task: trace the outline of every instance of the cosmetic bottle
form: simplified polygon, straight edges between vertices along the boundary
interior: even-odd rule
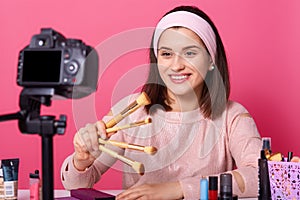
[[[262,148],[265,152],[265,155],[269,155],[269,157],[272,153],[271,146],[271,138],[269,137],[263,137],[262,140],[263,144]]]
[[[236,200],[238,199],[237,195],[233,195],[232,188],[232,175],[229,173],[224,173],[220,175],[220,192],[218,198],[218,200]]]
[[[19,164],[19,158],[15,158],[13,159],[3,159],[1,162],[2,169],[3,171],[4,189],[4,193],[5,199],[10,199],[10,200],[14,199],[18,199],[18,182]]]
[[[1,167],[1,159],[0,162],[0,200],[3,200],[4,198],[4,182],[3,175],[3,171]]]
[[[217,200],[218,198],[218,176],[209,176],[209,182],[208,197],[209,200]]]
[[[268,166],[268,162],[265,154],[265,150],[261,150],[261,156],[258,160],[258,169],[259,189],[258,199],[261,200],[270,200],[272,199],[271,196],[270,184]]]
[[[30,200],[39,200],[40,198],[40,183],[39,170],[35,170],[35,173],[30,173],[29,175],[30,181],[29,179],[30,187]]]
[[[208,200],[208,182],[207,178],[202,178],[200,181],[200,200]]]

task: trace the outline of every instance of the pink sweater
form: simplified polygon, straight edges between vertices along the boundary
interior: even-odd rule
[[[106,146],[127,157],[145,164],[145,174],[141,176],[135,172],[132,168],[124,164],[123,168],[118,170],[123,170],[123,188],[125,189],[134,185],[179,181],[183,190],[185,199],[199,199],[200,193],[200,180],[202,176],[217,175],[234,170],[240,174],[245,184],[245,190],[241,191],[237,184],[235,178],[233,178],[233,193],[243,197],[256,197],[258,192],[258,178],[257,169],[259,153],[262,146],[261,139],[254,121],[243,106],[235,102],[230,101],[222,116],[215,120],[204,119],[199,109],[188,112],[166,112],[160,109],[151,116],[152,120],[151,124],[146,125],[121,131],[112,136],[110,139],[148,146],[155,146],[158,150],[155,155],[149,155],[144,153],[131,150],[125,150],[111,146]],[[83,172],[80,172],[75,169],[72,161],[74,155],[70,155],[64,162],[61,169],[62,177],[62,183],[66,189],[71,189],[83,187],[92,187],[100,179],[102,174],[117,161],[103,152],[95,161],[93,165]],[[136,121],[142,120],[149,117],[142,108],[123,120],[118,125],[126,124]],[[117,114],[131,103],[136,96],[132,95],[122,100],[112,108],[112,113]],[[110,117],[106,117],[102,120],[107,121]]]

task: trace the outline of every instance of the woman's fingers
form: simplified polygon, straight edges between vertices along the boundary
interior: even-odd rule
[[[99,121],[93,124],[88,124],[83,128],[79,129],[74,138],[74,143],[75,151],[82,153],[84,152],[88,153],[94,157],[95,158],[97,158],[100,154],[98,139],[100,137],[98,136],[106,138],[106,132],[105,125],[103,121]]]
[[[106,131],[106,127],[105,123],[101,120],[99,122],[98,120],[95,124],[96,128],[97,128],[98,134],[102,139],[107,139],[108,137]]]
[[[140,199],[145,195],[142,187],[140,186],[136,186],[138,187],[133,187],[128,189],[121,193],[122,194],[117,195],[116,200],[124,200],[122,199],[131,200]]]
[[[88,152],[87,148],[84,141],[82,137],[83,133],[81,133],[85,131],[84,128],[81,128],[75,135],[73,140],[73,144],[76,152],[82,153],[87,152]]]
[[[87,145],[89,145],[90,151],[99,151],[99,142],[98,144],[99,131],[97,127],[97,123],[95,124],[89,124],[86,126],[87,132],[86,141],[87,139]]]
[[[168,183],[152,184],[146,184],[129,188],[120,194],[115,198],[118,200],[124,200],[122,199],[131,200],[141,199],[150,200],[165,200],[178,199],[182,199],[183,195],[181,187],[179,183],[180,182],[166,182]]]

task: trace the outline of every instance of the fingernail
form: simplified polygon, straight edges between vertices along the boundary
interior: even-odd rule
[[[107,139],[107,135],[103,133],[102,135],[101,133],[101,138],[106,139]]]

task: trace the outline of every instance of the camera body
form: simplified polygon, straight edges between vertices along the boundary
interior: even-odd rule
[[[73,98],[75,99],[84,97],[95,91],[97,87],[98,77],[98,54],[92,47],[84,44],[81,40],[75,39],[68,39],[58,32],[50,28],[42,28],[40,34],[34,35],[31,39],[30,44],[20,51],[18,63],[17,84],[26,88],[49,88],[54,89],[56,95],[68,98]]]

